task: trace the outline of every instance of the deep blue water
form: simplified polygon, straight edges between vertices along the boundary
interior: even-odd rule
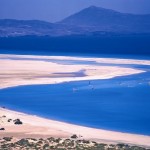
[[[112,130],[126,132],[137,133],[141,134],[150,135],[150,85],[148,84],[149,78],[149,73],[143,73],[145,74],[122,77],[106,80],[100,80],[92,81],[90,86],[88,81],[74,82],[52,85],[20,86],[22,87],[11,88],[0,90],[0,105],[5,106],[12,109],[42,116],[48,118],[87,126]],[[74,88],[78,90],[74,92],[72,89]],[[145,81],[140,77],[144,77]]]
[[[9,88],[0,90],[0,105],[15,110],[37,115],[48,118],[67,122],[92,127],[124,132],[135,133],[147,135],[150,135],[150,67],[146,65],[123,65],[133,68],[137,68],[145,70],[147,72],[141,74],[119,77],[111,79],[103,80],[98,80],[90,81],[90,86],[88,81],[72,82],[68,82],[60,84],[50,85],[40,85],[22,86],[13,88]],[[75,63],[73,62],[64,62],[67,63]],[[91,63],[95,65],[95,61]],[[76,91],[72,91],[75,87]],[[78,63],[84,63],[82,62],[75,62]],[[105,63],[100,65],[106,65]]]

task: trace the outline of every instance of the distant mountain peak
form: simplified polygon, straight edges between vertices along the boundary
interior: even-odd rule
[[[102,7],[98,7],[96,6],[92,5],[84,9],[98,9]]]
[[[117,12],[117,11],[110,9],[96,6],[92,5],[82,10],[98,10],[101,11],[99,10],[104,11],[108,11]],[[119,12],[118,11],[118,13],[119,13]]]
[[[93,21],[94,25],[96,22],[99,22],[99,20],[104,19],[106,22],[106,19],[109,20],[111,16],[111,20],[109,21],[112,21],[114,17],[118,16],[123,13],[118,12],[114,10],[104,8],[95,6],[91,6],[89,7],[84,9],[66,18],[59,23],[67,24],[71,24],[73,25],[77,23],[78,25],[78,23],[82,25],[84,24],[85,25],[91,23],[91,25]]]
[[[150,23],[150,15],[138,15],[126,13],[122,13],[114,10],[104,8],[95,6],[91,6],[89,7],[84,9],[66,18],[60,22],[58,23],[63,24],[70,26],[77,26],[82,28],[87,31],[91,30],[93,31],[97,31],[116,32],[120,31],[118,32],[150,32],[150,27],[149,29]]]
[[[59,22],[55,23],[51,23],[43,21],[35,20],[20,20],[6,19],[0,20],[0,37],[17,36],[34,35],[43,36],[47,35],[52,36],[73,35],[86,35],[106,33],[110,32],[117,33],[150,33],[150,15],[138,15],[123,13],[112,10],[94,6],[90,6],[90,7],[84,9],[70,16]]]
[[[111,9],[113,9],[103,8],[103,7],[98,7],[93,5],[93,6],[88,7],[82,10],[81,12],[78,13],[81,13],[81,12],[94,12],[96,15],[97,13],[105,13],[105,14],[123,14],[123,13]],[[125,14],[125,13],[124,14]]]

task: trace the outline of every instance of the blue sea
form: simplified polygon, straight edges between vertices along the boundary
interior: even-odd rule
[[[90,127],[110,130],[117,131],[140,134],[146,135],[150,135],[150,66],[146,65],[136,65],[132,64],[126,65],[119,64],[122,66],[133,68],[141,69],[146,71],[146,72],[134,75],[125,76],[102,80],[84,81],[71,82],[67,82],[59,84],[47,85],[36,85],[22,86],[4,89],[0,90],[0,106],[4,106],[10,109],[41,116],[47,118]],[[62,62],[70,64],[75,63],[71,61],[69,62]],[[78,63],[90,63],[88,62],[75,62]],[[99,65],[107,65],[105,64],[96,64]],[[75,91],[72,89],[76,89]]]

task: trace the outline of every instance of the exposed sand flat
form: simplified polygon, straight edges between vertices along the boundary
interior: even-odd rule
[[[111,58],[106,58],[90,57],[82,57],[66,56],[47,56],[31,55],[20,55],[4,54],[0,54],[0,59],[3,58],[11,59],[14,58],[14,59],[18,58],[22,59],[21,58],[25,59],[29,58],[27,59],[38,59],[36,60],[41,59],[39,60],[44,59],[45,59],[45,61],[53,59],[60,60],[72,60],[87,61],[92,61],[100,63],[104,63],[109,64],[109,63],[114,64],[137,64],[146,65],[150,65],[150,60],[146,60],[132,59],[127,59]]]
[[[112,143],[124,143],[133,144],[150,147],[150,136],[131,134],[116,132],[103,130],[79,126],[61,122],[45,119],[35,116],[25,114],[1,108],[0,109],[0,116],[6,115],[6,118],[1,117],[0,120],[0,126],[5,128],[5,131],[0,131],[0,137],[9,136],[13,136],[17,138],[34,137],[40,138],[41,137],[52,137],[50,136],[57,137],[65,137],[67,138],[74,134],[75,134],[79,135],[84,137],[81,137],[85,139],[94,140],[99,142]],[[7,122],[8,117],[9,118],[14,119],[19,118],[22,122],[23,120],[23,125],[15,125],[11,122]]]
[[[121,76],[135,74],[144,72],[145,71],[127,67],[119,66],[121,64],[133,64],[150,65],[150,61],[148,60],[113,59],[111,58],[85,58],[77,57],[55,56],[42,56],[20,55],[0,55],[0,89],[16,86],[22,85],[41,84],[52,84],[64,82],[84,80],[105,79],[114,78],[112,77]],[[54,136],[52,137],[64,137],[68,138],[73,134],[81,135],[85,139],[95,140],[96,141],[110,143],[124,143],[141,145],[150,147],[150,136],[123,133],[90,128],[79,126],[61,122],[46,119],[35,116],[0,108],[0,127],[4,127],[6,131],[0,131],[0,137],[8,136],[23,137],[37,137],[37,138]],[[64,64],[58,61],[61,60],[75,60],[86,61],[97,62],[97,64],[85,64],[87,63],[79,64]],[[18,118],[22,120],[24,125],[14,125],[13,122],[8,122],[8,119],[16,119]],[[116,64],[116,66],[108,66],[110,64]],[[109,64],[104,66],[100,64],[104,63]],[[4,115],[7,117],[2,117]]]
[[[135,74],[145,72],[142,70],[124,67],[120,67],[119,64],[149,64],[150,66],[150,61],[138,60],[127,60],[121,59],[99,58],[88,58],[57,56],[42,56],[20,55],[5,55],[1,54],[0,57],[0,89],[10,87],[22,85],[41,84],[52,84],[64,82],[75,81],[86,80],[103,79],[107,79],[112,78],[117,76],[121,76]],[[60,60],[71,60],[90,61],[94,61],[98,63],[108,63],[108,67],[106,64],[105,66],[98,64],[100,65],[94,64],[65,64],[58,62],[56,62]],[[110,62],[112,64],[118,64],[118,66],[109,66]],[[56,60],[55,64],[52,60]],[[78,76],[75,75],[78,73]],[[79,75],[82,74],[81,76]]]

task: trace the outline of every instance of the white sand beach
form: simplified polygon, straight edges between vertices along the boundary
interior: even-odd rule
[[[10,87],[23,85],[44,84],[52,84],[64,82],[75,81],[86,80],[107,79],[119,76],[123,76],[127,75],[136,74],[144,72],[143,70],[135,69],[127,67],[119,66],[121,64],[145,64],[150,65],[150,61],[144,60],[127,60],[123,59],[101,58],[87,58],[63,56],[45,56],[11,55],[7,55],[1,54],[0,57],[0,89]],[[98,65],[96,64],[80,64],[76,63],[72,64],[64,64],[58,61],[60,61],[61,60],[72,60],[89,61],[98,63]],[[85,76],[76,76],[76,73],[80,73],[78,72],[83,72]],[[109,64],[118,64],[118,66],[112,66]],[[101,65],[105,62],[105,66]],[[55,62],[51,61],[55,59]]]
[[[42,84],[54,84],[64,82],[86,80],[105,79],[114,78],[112,77],[122,76],[141,73],[145,71],[136,69],[130,67],[120,66],[120,64],[139,64],[150,65],[150,61],[148,60],[118,59],[106,58],[83,58],[79,57],[57,56],[46,56],[8,55],[0,54],[0,89],[17,86],[23,85]],[[0,132],[0,137],[8,136],[23,137],[60,137],[64,137],[69,138],[73,133],[78,135],[83,137],[81,138],[93,140],[101,142],[114,143],[124,143],[148,146],[150,147],[150,136],[139,135],[133,134],[123,133],[98,129],[91,128],[60,122],[42,118],[35,116],[21,113],[2,108],[0,108],[0,126],[6,129]],[[58,61],[60,60],[70,60],[93,61],[99,64],[65,64]],[[22,120],[24,125],[14,125],[13,122],[8,122],[8,119],[16,119],[18,118]],[[75,76],[79,72],[83,70],[84,76]],[[116,64],[115,66],[111,66],[110,64]],[[105,63],[105,66],[101,65]],[[51,60],[55,60],[55,62]]]
[[[42,118],[35,116],[13,111],[6,109],[0,108],[0,126],[5,128],[5,130],[4,131],[0,131],[0,137],[8,137],[12,136],[18,138],[35,137],[33,138],[55,137],[68,138],[72,135],[75,134],[83,139],[93,140],[98,142],[111,143],[124,143],[143,146],[150,147],[150,136],[148,136],[132,134],[117,132],[98,129],[80,126],[67,123],[60,122]],[[23,125],[14,125],[13,122],[8,122],[8,119],[17,119],[17,118],[21,120],[23,123]],[[6,117],[1,117],[4,116]]]

